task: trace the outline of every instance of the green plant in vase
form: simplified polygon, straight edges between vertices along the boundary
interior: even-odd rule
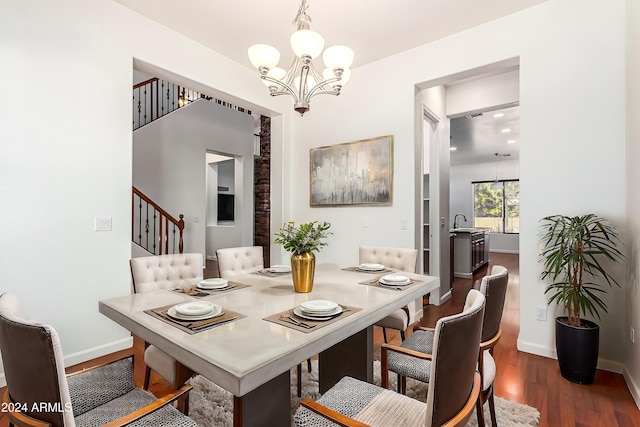
[[[616,228],[603,218],[591,213],[574,217],[559,215],[547,216],[542,219],[543,236],[541,240],[543,247],[541,255],[544,267],[541,279],[549,278],[553,282],[545,288],[545,294],[549,294],[549,302],[563,306],[567,316],[556,318],[556,346],[559,363],[562,375],[571,381],[579,383],[591,383],[594,379],[598,356],[599,338],[599,326],[583,317],[587,314],[600,320],[600,311],[607,312],[607,305],[602,296],[613,286],[620,286],[608,269],[607,263],[617,263],[624,260],[625,256],[617,247],[622,244]]]
[[[333,233],[328,231],[331,225],[330,223],[314,221],[296,225],[296,221],[289,221],[281,227],[274,242],[283,245],[284,249],[291,253],[291,264],[295,292],[311,292],[313,284],[313,280],[315,269],[315,258],[314,251],[318,252],[323,247],[328,244],[323,240]]]

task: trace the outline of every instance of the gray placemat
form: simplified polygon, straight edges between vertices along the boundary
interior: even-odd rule
[[[268,269],[263,269],[250,273],[253,274],[260,275],[268,277],[279,277],[289,275],[291,275],[291,271],[285,272],[277,272],[271,271]]]
[[[179,293],[185,294],[190,296],[198,298],[228,292],[240,289],[251,286],[250,285],[229,281],[229,286],[219,289],[201,289],[197,287],[197,285],[186,286],[186,287],[174,289],[172,291]]]
[[[340,304],[343,310],[339,315],[335,316],[328,320],[312,320],[300,317],[294,314],[293,312],[296,307],[290,309],[283,312],[274,314],[262,319],[264,320],[288,327],[303,332],[308,333],[345,318],[361,310],[361,308]],[[292,316],[295,321],[308,325],[308,327],[297,325],[294,321],[284,317],[283,313],[285,312]]]
[[[410,283],[406,285],[398,286],[381,285],[379,281],[381,276],[368,280],[358,283],[365,285],[379,287],[385,289],[397,291],[402,291],[412,287],[418,284],[424,283],[419,280],[410,279]]]
[[[246,315],[222,307],[223,315],[214,318],[203,320],[181,320],[170,317],[167,313],[169,309],[176,304],[171,304],[169,305],[143,311],[146,313],[189,334],[193,334],[214,328],[214,327],[234,321],[247,317]]]
[[[348,271],[352,271],[370,274],[381,274],[394,272],[394,270],[392,269],[386,268],[382,270],[376,270],[376,271],[361,269],[360,268],[356,266],[357,267],[346,267],[342,269]]]

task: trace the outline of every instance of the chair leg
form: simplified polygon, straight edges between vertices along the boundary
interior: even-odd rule
[[[405,331],[403,330],[400,331],[401,340],[404,342],[406,340]]]
[[[303,365],[299,364],[297,366],[297,396],[300,397],[301,397],[302,389],[302,366]]]
[[[401,394],[406,395],[406,378],[407,377],[403,376],[401,378]]]
[[[312,371],[312,366],[311,359],[307,359],[307,365],[308,373],[311,373]]]
[[[385,343],[389,342],[387,340],[386,328],[383,327],[382,329],[384,341],[384,343]]]
[[[400,393],[401,393],[402,385],[401,386],[402,377],[398,372],[397,377],[397,392]]]
[[[184,397],[182,397],[182,411],[185,416],[188,416],[189,414],[189,393],[186,393]]]
[[[482,391],[478,397],[476,404],[476,409],[477,415],[478,427],[485,427],[484,417],[483,406]]]
[[[490,413],[491,421],[492,423],[492,427],[497,427],[497,422],[496,417],[495,406],[493,388],[491,387],[490,393],[488,397]]]
[[[150,381],[151,369],[149,366],[146,366],[145,371],[144,384],[143,386],[144,390],[148,390]]]

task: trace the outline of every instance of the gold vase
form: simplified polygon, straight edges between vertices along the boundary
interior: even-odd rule
[[[315,255],[311,252],[305,252],[300,254],[293,253],[291,256],[291,260],[292,274],[294,286],[294,291],[302,293],[307,293],[312,291],[315,267]]]

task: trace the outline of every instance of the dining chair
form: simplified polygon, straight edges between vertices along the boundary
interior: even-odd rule
[[[152,394],[134,386],[133,363],[132,356],[65,376],[63,355],[58,334],[52,326],[24,318],[17,296],[8,292],[0,296],[0,346],[7,388],[3,396],[3,407],[7,413],[10,426],[28,427],[80,427],[102,425],[115,426],[128,425],[132,426],[197,427],[196,423],[169,404],[182,396],[187,396],[192,387],[186,385],[159,400]]]
[[[259,246],[253,246],[251,247],[237,247],[218,249],[216,253],[219,274],[221,278],[228,279],[241,274],[250,273],[264,269],[264,262],[263,247]]]
[[[130,264],[134,292],[139,293],[153,291],[159,289],[173,289],[196,285],[203,279],[203,255],[199,253],[185,253],[183,254],[171,254],[132,258]],[[181,386],[194,372],[171,357],[154,346],[145,344],[144,360],[146,365],[144,383],[144,390],[149,388],[151,369],[157,373],[172,385]]]
[[[405,272],[415,273],[418,253],[417,249],[386,247],[364,246],[360,246],[359,251],[359,263],[376,263],[384,265],[387,268]],[[386,329],[388,328],[400,331],[401,339],[405,340],[406,336],[405,331],[419,322],[423,315],[423,297],[419,298],[400,309],[387,316],[374,325],[382,327],[384,342],[387,343],[387,338]]]
[[[482,387],[477,406],[479,426],[484,426],[484,417],[480,417],[485,402],[489,401],[489,406],[492,426],[497,426],[493,389],[496,372],[496,365],[493,356],[493,349],[501,337],[502,332],[500,324],[502,317],[508,284],[508,272],[505,267],[496,265],[492,267],[491,274],[483,277],[478,291],[485,296],[485,310],[483,319],[481,343],[478,353],[478,369],[480,374]],[[394,354],[389,356],[389,370],[398,374],[398,391],[404,394],[406,390],[406,376],[428,383],[430,379],[427,361],[404,354]],[[425,328],[420,328],[408,339],[399,346],[415,352],[428,354],[432,352],[435,333],[433,329]]]
[[[463,312],[439,319],[435,327],[433,353],[419,356],[429,361],[430,376],[432,380],[429,384],[425,403],[387,389],[388,385],[388,352],[411,352],[403,348],[398,348],[384,344],[381,349],[382,387],[348,377],[344,377],[315,402],[305,398],[294,415],[295,426],[328,425],[327,420],[343,426],[387,426],[394,425],[406,427],[421,426],[464,426],[472,414],[480,392],[480,376],[476,369],[484,308],[484,297],[478,290],[471,290],[467,296]]]

